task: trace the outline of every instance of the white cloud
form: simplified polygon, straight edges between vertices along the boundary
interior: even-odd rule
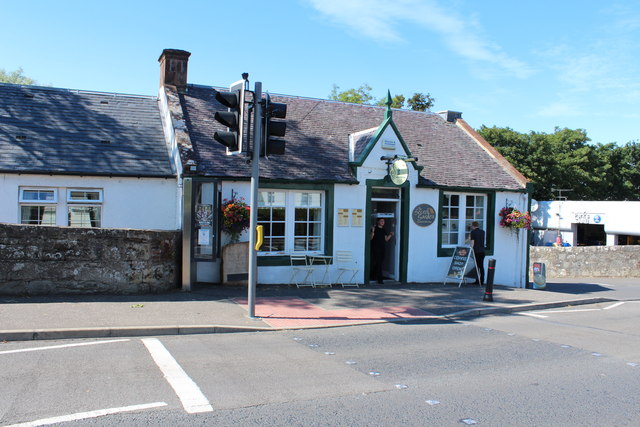
[[[308,0],[313,7],[337,24],[365,37],[384,43],[399,43],[405,41],[401,32],[402,26],[406,24],[415,24],[440,36],[446,47],[459,56],[471,61],[497,66],[521,78],[529,77],[534,70],[524,62],[509,56],[498,46],[491,44],[482,38],[474,27],[478,24],[471,21],[466,21],[441,7],[433,0]]]
[[[541,108],[536,111],[533,115],[535,117],[576,117],[582,114],[579,109],[576,105],[568,102],[559,101],[548,105]]]

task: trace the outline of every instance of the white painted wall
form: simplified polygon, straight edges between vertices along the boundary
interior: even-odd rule
[[[640,236],[640,223],[637,219],[638,212],[640,212],[640,202],[634,201],[539,201],[537,210],[532,213],[532,222],[535,229],[540,230],[552,230],[545,241],[554,241],[558,228],[562,234],[563,241],[570,243],[574,241],[575,228],[577,223],[602,224],[607,235],[607,245],[616,245],[615,236],[619,234]]]
[[[170,230],[180,229],[180,219],[175,207],[178,196],[178,188],[176,179],[127,178],[119,177],[83,177],[77,176],[0,174],[0,222],[20,223],[19,187],[57,188],[58,192],[58,200],[56,212],[57,226],[67,226],[67,213],[66,190],[72,188],[94,188],[103,190],[102,228],[120,228]]]

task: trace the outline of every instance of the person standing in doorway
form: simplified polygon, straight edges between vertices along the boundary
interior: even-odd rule
[[[371,255],[373,279],[377,281],[377,283],[382,284],[383,282],[383,278],[382,269],[385,256],[385,247],[387,242],[393,237],[394,233],[392,232],[387,234],[384,228],[385,224],[385,218],[378,218],[376,225],[371,229]]]
[[[473,249],[477,265],[478,271],[478,276],[474,284],[484,285],[484,270],[485,248],[485,231],[480,228],[479,222],[473,221],[471,224],[470,241],[470,245]]]

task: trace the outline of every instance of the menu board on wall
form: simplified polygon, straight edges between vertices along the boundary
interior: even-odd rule
[[[356,227],[360,227],[363,226],[363,210],[361,209],[352,209],[352,226]]]
[[[340,226],[344,227],[349,226],[349,209],[338,208],[338,218],[337,225]]]

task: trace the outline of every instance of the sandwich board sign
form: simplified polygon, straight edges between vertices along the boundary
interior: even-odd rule
[[[460,246],[456,247],[452,256],[448,271],[443,283],[444,284],[450,281],[458,282],[459,288],[464,281],[464,279],[466,274],[474,270],[477,276],[478,273],[474,251],[471,247]]]

